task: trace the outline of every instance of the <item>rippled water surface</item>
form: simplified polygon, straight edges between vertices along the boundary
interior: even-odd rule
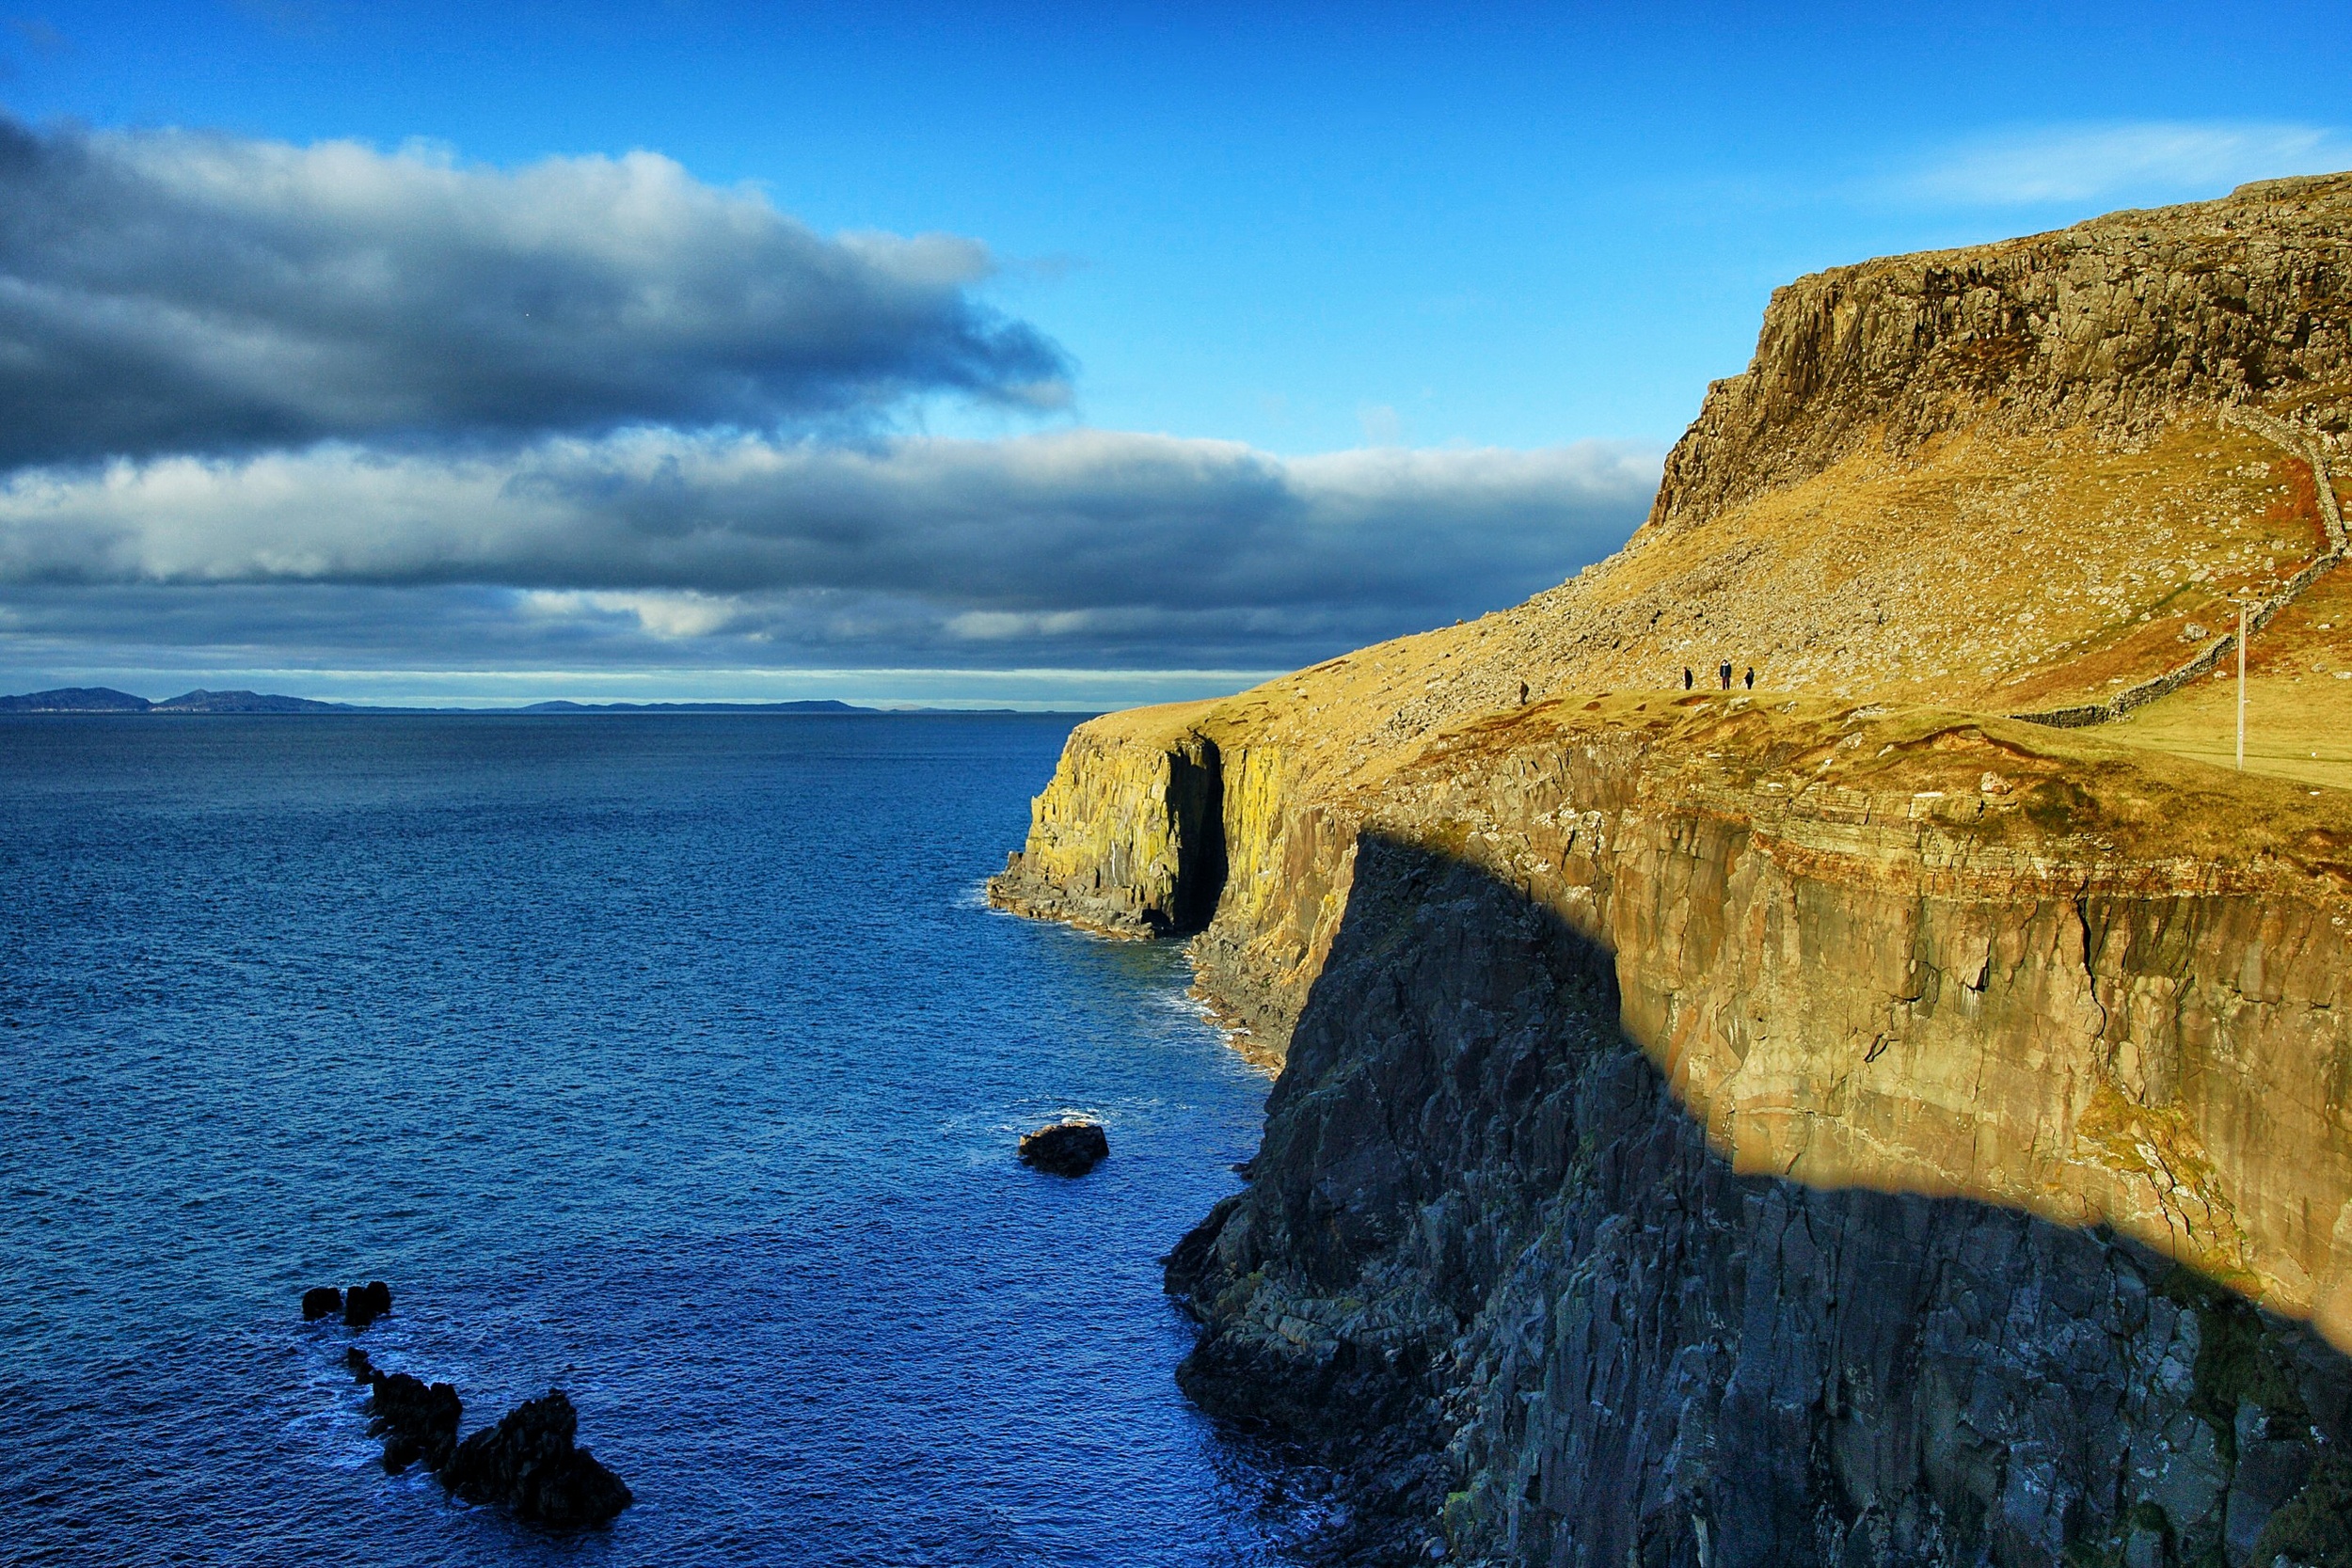
[[[1177,957],[992,914],[974,889],[1018,841],[1068,721],[1027,718],[0,719],[0,1560],[105,1562],[1213,1564],[1272,1561],[1295,1519],[1279,1474],[1226,1442],[1182,1402],[1169,1377],[1188,1336],[1158,1291],[1156,1257],[1224,1191],[1254,1141],[1265,1086],[1184,1003]],[[613,1529],[559,1541],[445,1500],[427,1477],[385,1478],[341,1359],[351,1331],[298,1322],[302,1287],[389,1279],[397,1312],[358,1338],[381,1365],[455,1382],[471,1427],[555,1385],[572,1394],[586,1442],[639,1497]],[[1075,1183],[1025,1172],[1010,1156],[1016,1132],[1070,1109],[1108,1122],[1114,1157]]]

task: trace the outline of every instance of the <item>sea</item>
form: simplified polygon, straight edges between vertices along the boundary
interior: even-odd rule
[[[1295,1560],[1328,1480],[1200,1417],[1171,1381],[1191,1333],[1160,1290],[1159,1257],[1225,1193],[1257,1141],[1267,1084],[1189,1001],[1183,956],[1166,944],[1116,943],[990,911],[979,884],[1015,848],[1073,720],[1040,716],[463,716],[0,718],[0,1561],[87,1564],[1262,1564]],[[610,1528],[556,1536],[448,1498],[428,1474],[386,1475],[343,1357],[356,1342],[381,1367],[454,1384],[470,1431],[555,1386],[578,1407],[581,1439],[638,1499]],[[1078,1180],[1033,1173],[1014,1158],[1019,1133],[1070,1113],[1104,1122],[1112,1155]],[[395,1310],[363,1332],[299,1316],[305,1288],[388,1281]]]

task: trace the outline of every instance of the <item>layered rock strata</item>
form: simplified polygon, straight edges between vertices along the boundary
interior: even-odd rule
[[[1716,700],[1516,714],[1454,737],[1353,821],[1318,824],[1344,885],[1273,1099],[1253,1183],[1176,1250],[1169,1275],[1206,1330],[1181,1380],[1204,1407],[1309,1435],[1367,1481],[1358,1556],[1551,1562],[2060,1562],[2069,1549],[2246,1561],[2263,1524],[2344,1434],[2345,1364],[2319,1337],[2251,1307],[2226,1284],[2343,1329],[2346,1263],[2333,1230],[2352,1184],[2328,1117],[2269,1104],[2276,1083],[2323,1081],[2344,1048],[2346,836],[2271,785],[2278,833],[2233,871],[2198,836],[2148,820],[2167,786],[2126,755],[2039,752],[2023,726]],[[1206,947],[1210,987],[1251,987]]]

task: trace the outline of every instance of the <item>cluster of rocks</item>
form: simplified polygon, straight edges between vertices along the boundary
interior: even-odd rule
[[[453,1385],[376,1368],[366,1352],[355,1346],[346,1351],[346,1364],[355,1381],[369,1386],[369,1435],[382,1439],[385,1470],[398,1475],[421,1463],[453,1495],[467,1501],[503,1507],[519,1519],[559,1531],[606,1525],[634,1501],[628,1486],[577,1442],[577,1412],[561,1389],[517,1406],[495,1425],[458,1439],[464,1402]],[[376,1280],[343,1292],[328,1287],[306,1291],[301,1303],[306,1323],[341,1315],[348,1325],[361,1329],[391,1309],[389,1286]]]
[[[504,1507],[519,1519],[553,1529],[580,1529],[607,1524],[634,1501],[628,1487],[586,1449],[577,1446],[577,1412],[561,1389],[520,1404],[496,1424],[458,1440],[464,1402],[452,1384],[429,1383],[405,1372],[385,1372],[356,1346],[346,1355],[354,1379],[371,1387],[369,1433],[383,1439],[384,1467],[396,1475],[421,1462],[453,1495],[469,1502]]]
[[[351,1288],[347,1293],[331,1287],[320,1287],[307,1291],[302,1297],[302,1309],[305,1322],[313,1322],[340,1314],[348,1327],[363,1330],[378,1318],[389,1314],[391,1307],[391,1294],[388,1284],[379,1280]]]
[[[1031,1167],[1064,1177],[1084,1176],[1108,1154],[1106,1132],[1099,1123],[1079,1119],[1066,1119],[1024,1135],[1019,1142],[1019,1159]]]

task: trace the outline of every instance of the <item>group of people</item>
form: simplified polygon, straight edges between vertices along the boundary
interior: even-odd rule
[[[1726,691],[1732,689],[1734,682],[1734,665],[1730,662],[1724,662],[1719,667],[1718,673],[1721,689]],[[1694,689],[1694,673],[1689,666],[1683,672],[1683,687],[1686,691]],[[1744,687],[1752,691],[1756,682],[1756,670],[1749,666],[1744,673]]]

